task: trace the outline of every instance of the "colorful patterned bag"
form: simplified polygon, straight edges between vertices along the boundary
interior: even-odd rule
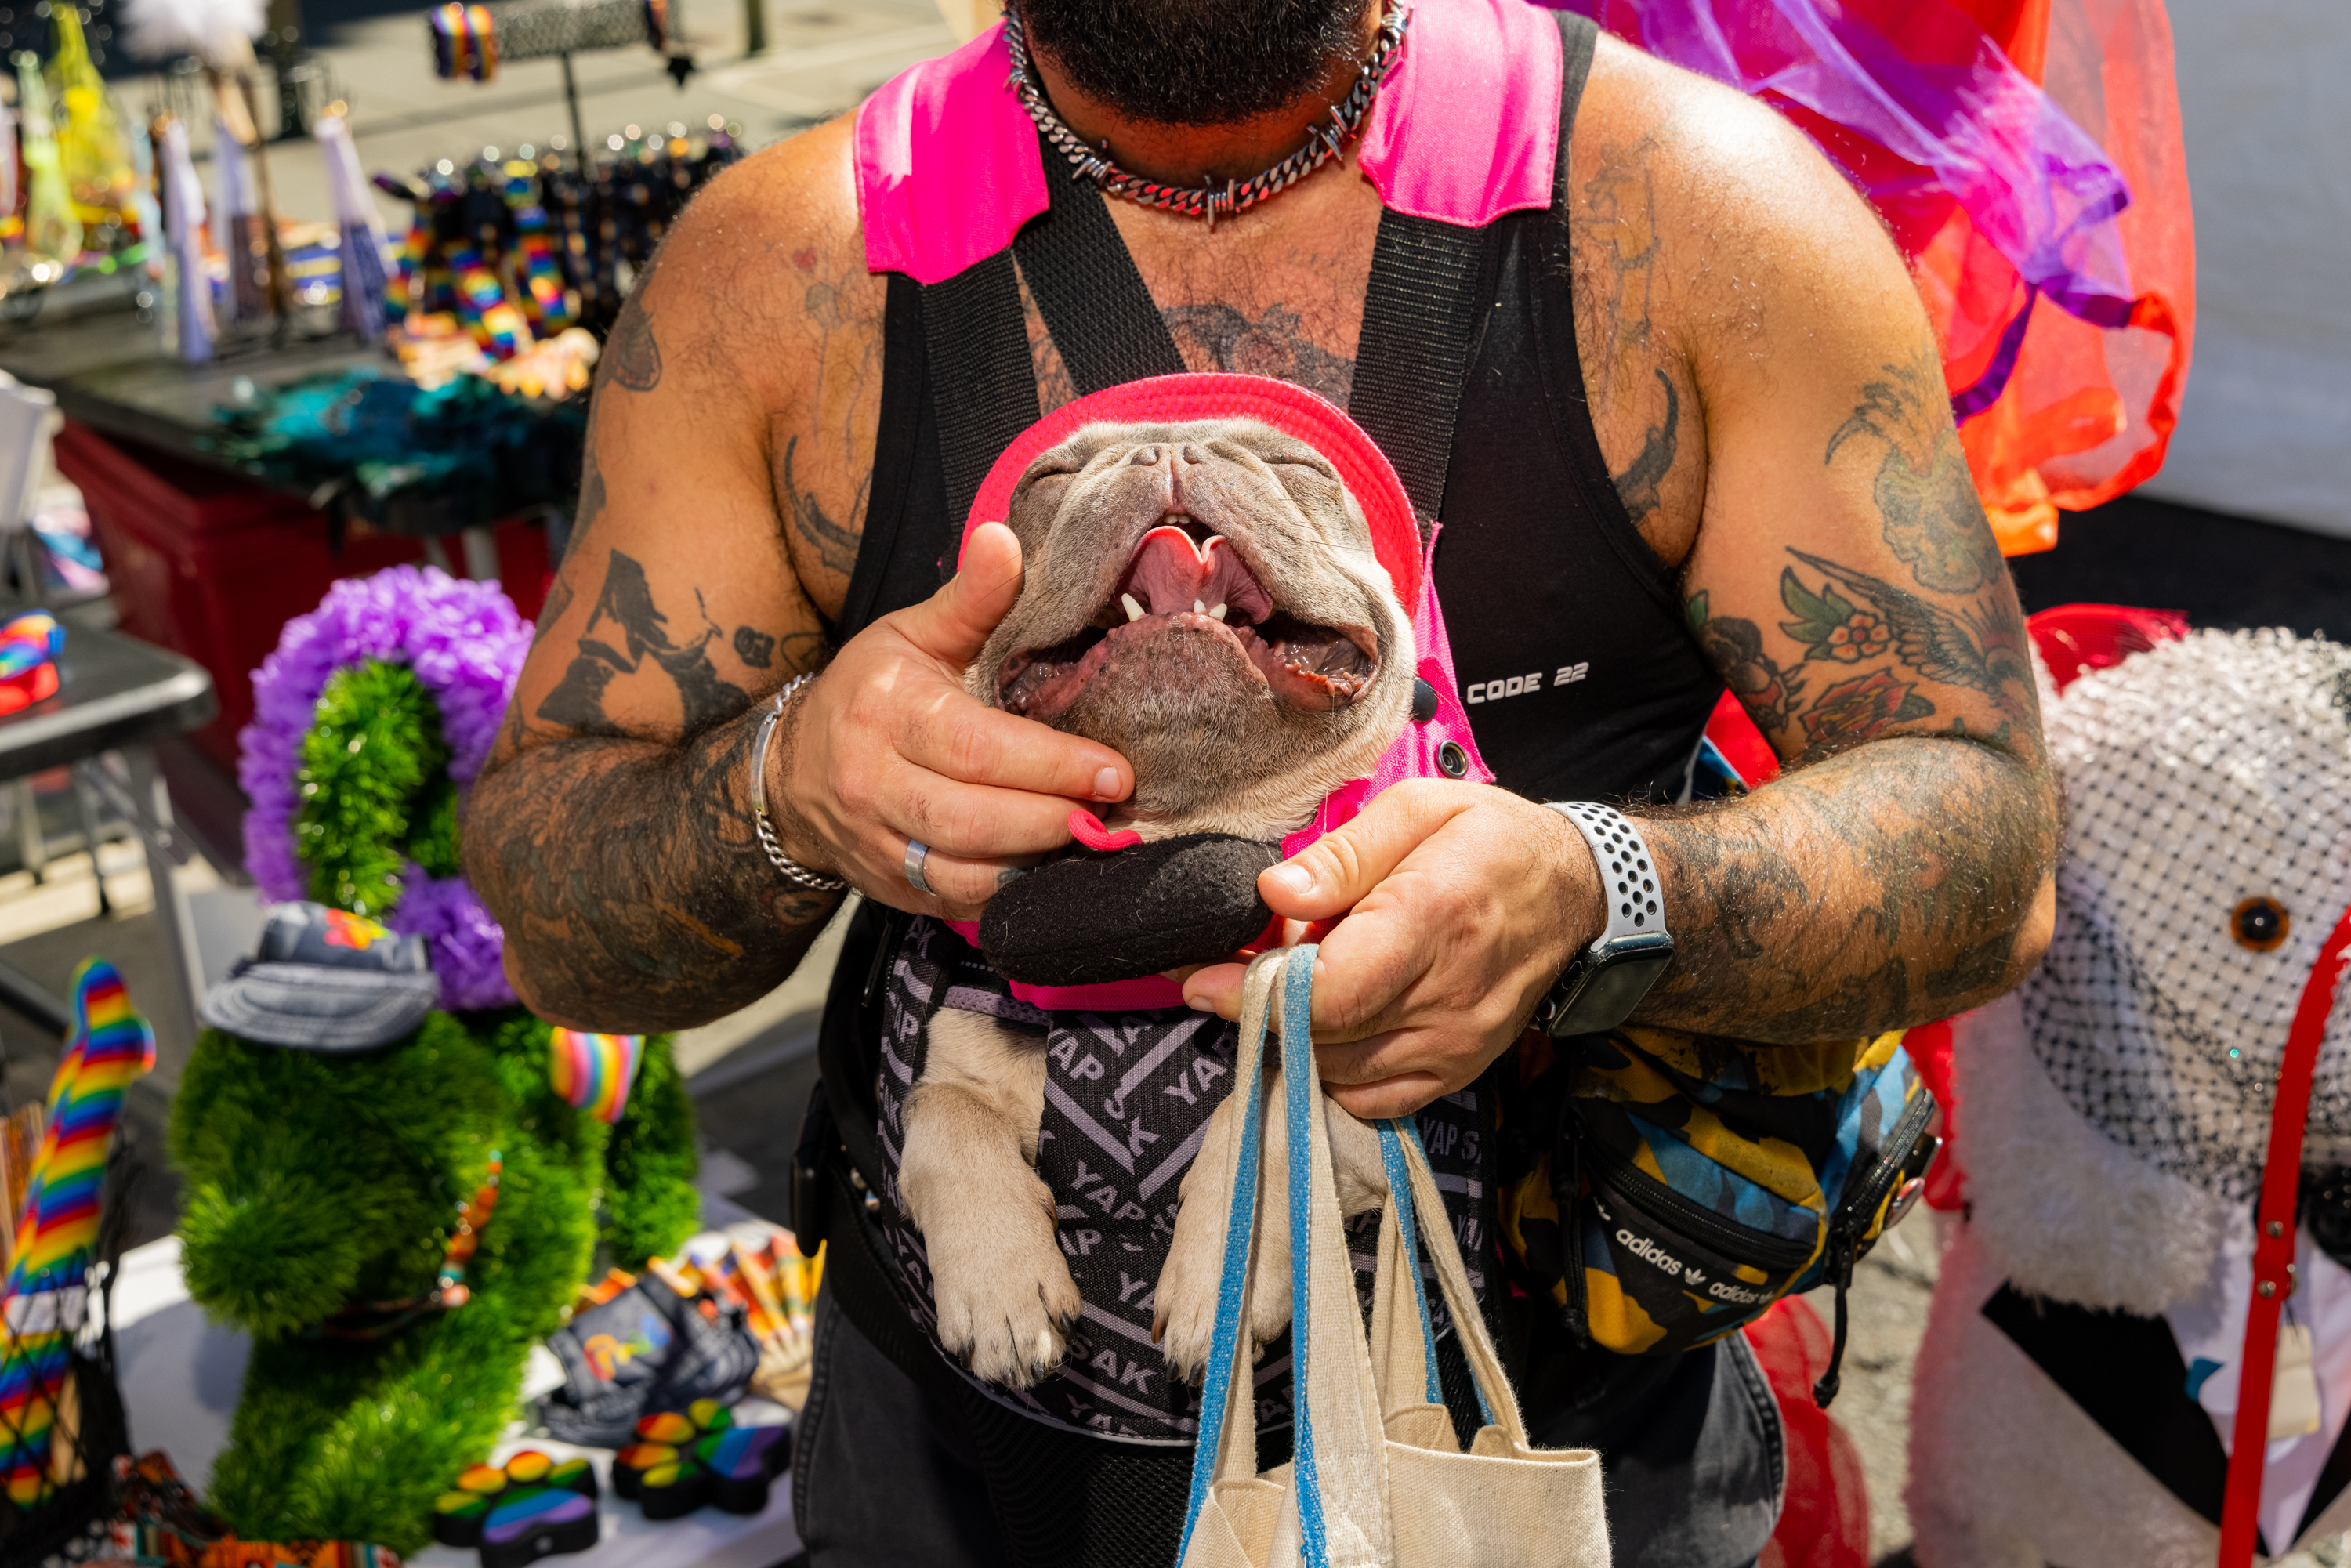
[[[1825,1282],[1837,1288],[1836,1348],[1821,1397],[1833,1397],[1844,1335],[1844,1294],[1855,1261],[1907,1207],[1937,1141],[1928,1131],[1936,1105],[1902,1048],[1900,1033],[1814,1046],[1765,1046],[1655,1029],[1629,1028],[1563,1042],[1556,1056],[1538,1046],[1522,1047],[1522,1095],[1505,1110],[1504,1147],[1520,1155],[1504,1172],[1504,1231],[1540,1284],[1547,1286],[1573,1330],[1619,1354],[1672,1353],[1708,1343],[1759,1318],[1774,1300]],[[1533,1149],[1525,1129],[1558,1128],[1547,1147]]]

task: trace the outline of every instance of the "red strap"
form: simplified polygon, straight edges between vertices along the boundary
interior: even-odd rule
[[[2281,1065],[2256,1218],[2252,1291],[2241,1362],[2241,1376],[2221,1524],[2219,1568],[2246,1568],[2255,1552],[2278,1329],[2283,1305],[2294,1288],[2296,1212],[2301,1157],[2316,1061],[2351,946],[2351,911],[2346,911],[2323,946],[2300,998]],[[2283,1552],[2291,1543],[2273,1542],[2273,1551]]]

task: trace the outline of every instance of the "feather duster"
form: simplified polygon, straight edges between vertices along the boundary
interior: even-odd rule
[[[214,70],[232,71],[251,66],[251,40],[266,27],[265,0],[123,0],[117,14],[125,46],[137,57],[160,61],[193,54]]]

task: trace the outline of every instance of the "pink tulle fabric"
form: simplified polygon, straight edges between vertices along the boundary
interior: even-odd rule
[[[1962,443],[2003,549],[2013,555],[2054,544],[2058,510],[2089,507],[2147,478],[2161,465],[2191,357],[2194,244],[2168,24],[2160,0],[1546,0],[1583,13],[1648,53],[1765,99],[1806,131],[1880,212],[1905,254],[1937,332]]]

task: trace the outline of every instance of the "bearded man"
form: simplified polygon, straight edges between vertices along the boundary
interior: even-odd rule
[[[2050,922],[2053,811],[2019,611],[1954,433],[1934,340],[1900,256],[1845,182],[1773,111],[1513,0],[1013,0],[1006,26],[726,175],[684,214],[620,319],[601,368],[577,525],[503,735],[467,816],[467,869],[503,924],[517,991],[551,1020],[622,1032],[692,1026],[749,1003],[787,977],[849,883],[866,896],[828,1009],[825,1094],[801,1146],[829,1257],[813,1390],[797,1437],[796,1517],[816,1563],[1168,1561],[1190,1458],[1109,1375],[1065,1365],[1087,1400],[1017,1410],[972,1388],[909,1323],[873,1229],[874,990],[909,917],[972,920],[1004,878],[1069,841],[1071,807],[1122,801],[1134,784],[1126,758],[967,697],[960,676],[1019,590],[1019,544],[1000,526],[977,528],[942,587],[977,480],[1010,431],[1095,386],[1169,367],[1280,376],[1348,406],[1389,452],[1426,520],[1445,520],[1434,570],[1479,747],[1499,779],[1400,785],[1259,883],[1278,915],[1329,922],[1314,992],[1319,1060],[1332,1095],[1366,1118],[1471,1103],[1518,1082],[1521,1032],[1607,957],[1608,905],[1584,831],[1544,800],[1625,803],[1654,860],[1674,955],[1586,1023],[1688,1030],[1769,1071],[1774,1048],[1866,1035],[1957,1012],[2007,989],[2038,960]],[[1618,1354],[1531,1283],[1509,1215],[1472,1228],[1535,1440],[1601,1450],[1618,1561],[1643,1565],[1747,1563],[1770,1536],[1782,1482],[1777,1415],[1739,1336],[1678,1354]],[[1726,683],[1788,765],[1784,779],[1745,797],[1687,806],[1700,730]],[[1187,976],[1192,1008],[1234,1016],[1238,966]]]

